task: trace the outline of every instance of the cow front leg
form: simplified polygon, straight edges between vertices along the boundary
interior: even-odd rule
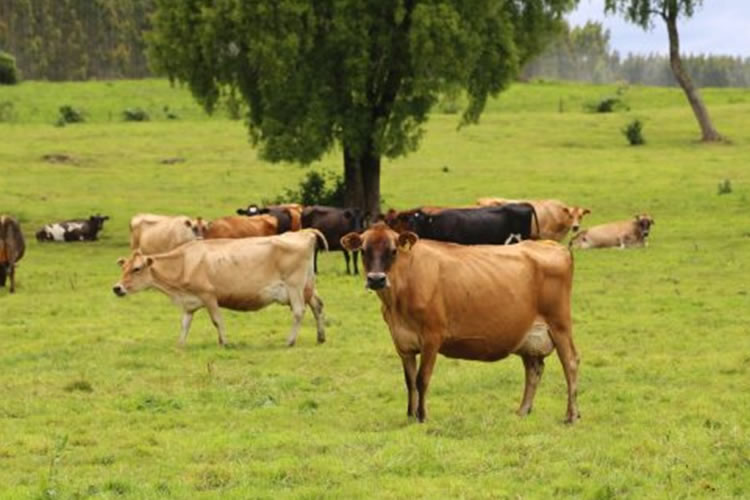
[[[208,304],[207,308],[212,321],[217,330],[218,336],[218,341],[219,345],[224,346],[226,345],[226,341],[225,337],[223,320],[218,304],[214,303],[212,304]]]
[[[520,416],[526,416],[532,411],[533,401],[538,384],[541,379],[544,369],[544,361],[543,357],[535,356],[525,356],[522,356],[522,358],[525,369],[525,385],[523,397],[521,404],[516,413]]]
[[[178,344],[181,346],[184,346],[190,329],[193,318],[194,311],[184,311],[183,314],[181,324],[182,325],[181,334],[178,340]]]
[[[412,353],[408,354],[400,354],[403,366],[405,381],[407,392],[407,417],[414,417],[416,412],[418,399],[417,384],[417,368],[416,355]]]
[[[295,345],[299,330],[304,316],[305,308],[305,304],[304,299],[301,293],[291,292],[290,290],[290,305],[293,315],[293,325],[287,341],[287,346],[291,347]]]
[[[311,309],[316,321],[317,333],[317,343],[325,343],[324,319],[323,312],[323,302],[320,298],[315,290],[314,290],[308,304]]]
[[[427,419],[426,404],[426,396],[433,369],[437,358],[437,354],[438,350],[436,346],[427,345],[423,347],[420,358],[420,364],[416,382],[417,384],[418,396],[417,419],[421,424]]]
[[[351,274],[350,269],[350,256],[347,250],[342,250],[345,259],[346,265],[346,271],[347,275]]]
[[[358,263],[360,251],[355,251],[353,252],[352,253],[353,264],[354,270],[354,274],[359,276]]]

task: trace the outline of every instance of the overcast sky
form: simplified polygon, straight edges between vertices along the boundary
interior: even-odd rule
[[[703,6],[699,8],[691,19],[682,19],[678,21],[678,29],[680,36],[681,54],[706,53],[750,57],[750,0],[704,0]],[[587,20],[601,21],[605,28],[610,30],[610,47],[624,56],[630,52],[637,53],[668,53],[668,39],[664,23],[660,20],[655,23],[654,29],[646,31],[632,24],[626,23],[620,15],[603,15],[604,0],[581,0],[577,9],[567,17],[572,26],[585,24]]]

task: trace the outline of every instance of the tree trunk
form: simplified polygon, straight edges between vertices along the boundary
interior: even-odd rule
[[[359,208],[370,221],[375,220],[380,212],[380,157],[375,153],[372,145],[368,144],[366,149],[358,155],[353,154],[349,148],[344,147],[344,171],[345,193],[345,206],[355,208]]]
[[[695,88],[689,76],[683,67],[679,52],[679,38],[677,28],[677,13],[676,10],[664,16],[667,25],[670,47],[670,63],[672,71],[677,81],[684,91],[699,124],[702,132],[702,141],[707,142],[721,141],[722,137],[714,127],[712,123],[706,107],[697,88]]]

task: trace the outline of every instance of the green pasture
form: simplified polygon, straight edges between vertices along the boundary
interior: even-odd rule
[[[17,294],[0,289],[0,498],[238,498],[468,498],[749,498],[750,486],[750,89],[704,90],[716,127],[732,140],[729,144],[701,146],[696,122],[679,90],[630,87],[619,91],[631,110],[608,114],[584,113],[584,104],[617,93],[618,86],[592,86],[547,82],[516,85],[489,105],[479,125],[457,129],[459,114],[433,114],[418,153],[384,162],[381,187],[386,207],[406,208],[424,204],[467,204],[482,196],[557,198],[592,209],[585,226],[650,212],[656,221],[648,249],[581,251],[575,255],[574,338],[581,355],[578,402],[583,418],[573,426],[562,424],[567,400],[559,360],[551,356],[530,417],[515,416],[524,385],[521,359],[488,364],[439,358],[429,393],[430,420],[422,426],[407,419],[402,369],[374,295],[365,290],[362,276],[346,276],[341,254],[322,255],[318,286],[326,307],[328,343],[316,345],[313,317],[308,312],[296,348],[284,347],[292,314],[278,305],[255,313],[224,312],[230,346],[221,350],[207,313],[197,313],[186,348],[177,348],[181,312],[155,290],[120,299],[110,289],[120,276],[115,260],[128,253],[128,219],[137,212],[178,213],[214,218],[296,186],[307,170],[295,165],[272,165],[257,158],[241,121],[230,121],[223,110],[207,119],[186,91],[159,80],[54,84],[28,82],[12,88],[0,87],[0,104],[11,110],[0,125],[0,212],[18,216],[27,239],[27,253],[19,266]],[[39,244],[33,234],[44,222],[86,216],[97,211],[110,216],[98,243]],[[619,130],[636,117],[643,121],[646,146],[630,148]],[[87,123],[54,127],[60,105],[85,109]],[[153,115],[149,123],[123,123],[121,112],[139,106]],[[339,172],[342,155],[335,151],[310,168]],[[733,192],[718,196],[717,183],[729,178]],[[67,162],[46,162],[47,154],[66,155]],[[178,120],[166,120],[164,106],[178,114]]]

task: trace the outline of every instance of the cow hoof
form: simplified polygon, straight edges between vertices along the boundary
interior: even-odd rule
[[[294,346],[295,345],[295,341],[288,341],[287,343],[287,347],[291,347],[290,348]]]

